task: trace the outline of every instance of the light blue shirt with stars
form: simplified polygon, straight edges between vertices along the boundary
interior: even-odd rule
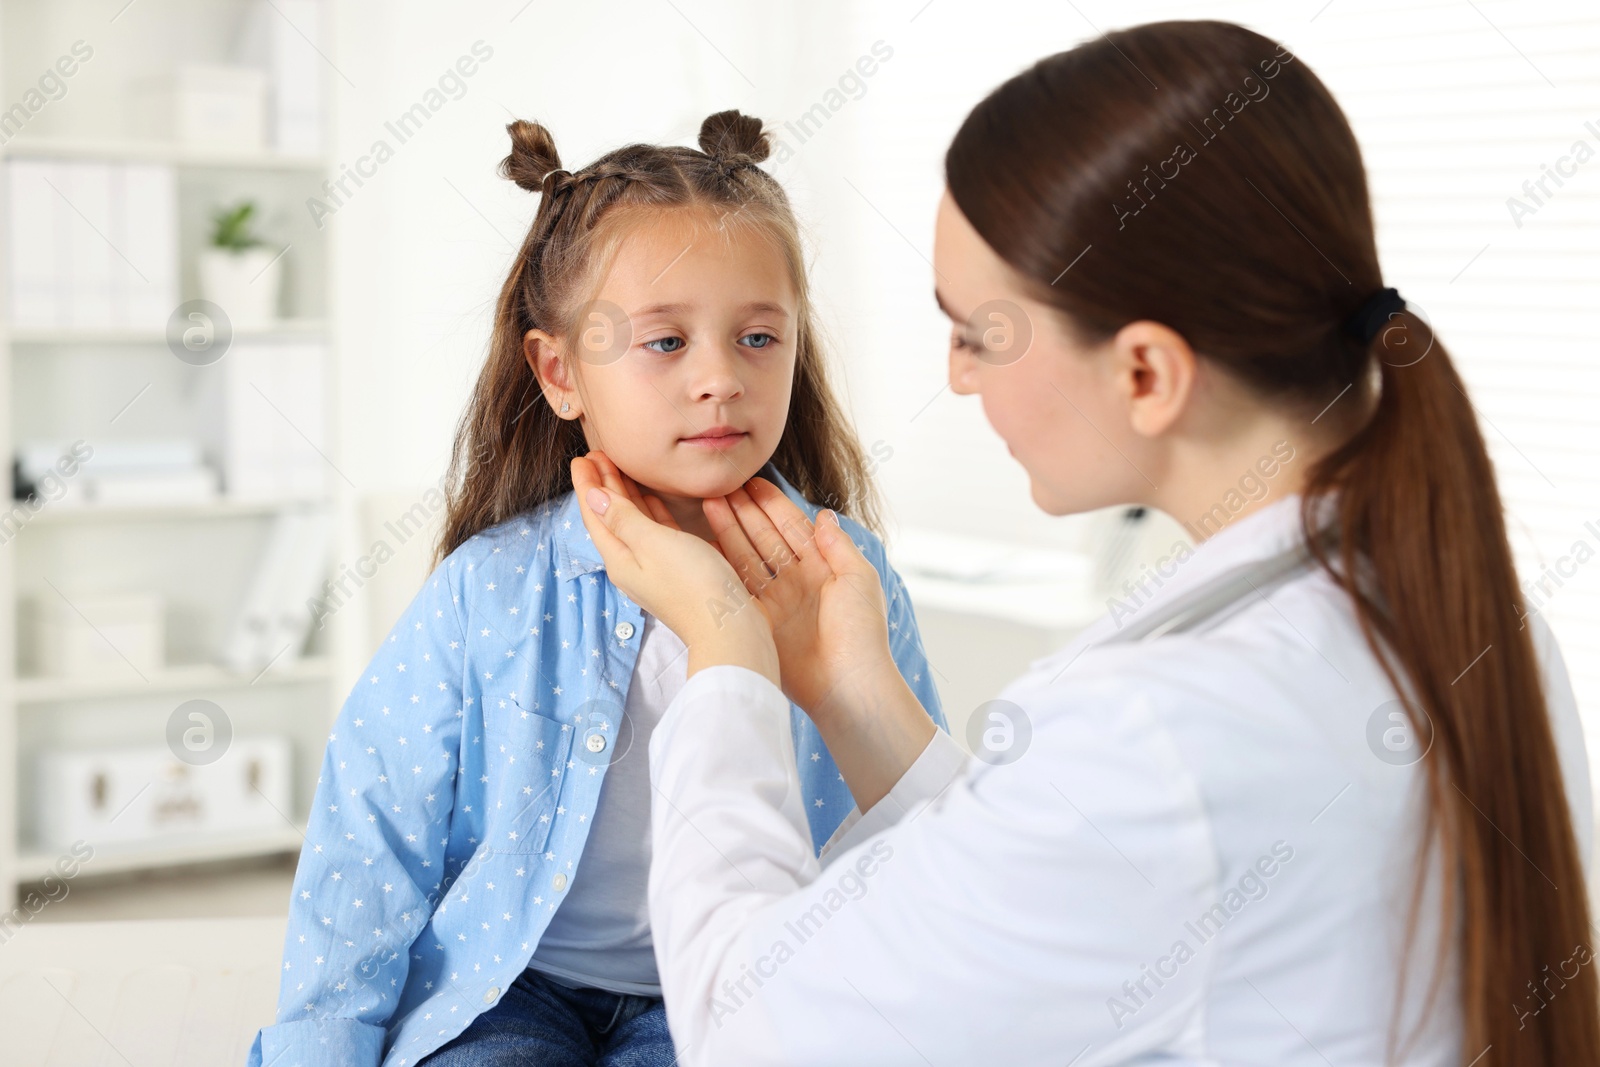
[[[292,892],[276,1022],[257,1033],[248,1067],[408,1067],[449,1041],[498,1000],[524,969],[578,868],[612,754],[643,632],[643,610],[609,583],[571,492],[469,538],[442,562],[401,617],[346,700],[330,732]],[[906,592],[876,536],[846,517],[840,523],[877,569],[883,582],[892,652],[908,683],[941,730],[946,726]],[[807,715],[791,706],[794,746],[814,847],[820,848],[855,805],[835,763]],[[814,519],[817,510],[769,465],[763,472]]]

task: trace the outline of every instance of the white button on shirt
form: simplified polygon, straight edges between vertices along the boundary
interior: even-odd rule
[[[660,995],[646,899],[647,871],[651,860],[650,811],[652,804],[648,765],[648,743],[659,720],[685,681],[688,651],[678,636],[651,616],[644,615],[640,647],[621,722],[613,729],[611,738],[596,728],[581,741],[589,753],[609,752],[607,776],[589,832],[581,868],[573,879],[558,871],[551,884],[560,904],[533,954],[530,966],[567,983],[639,995]],[[635,628],[625,621],[613,630],[620,639],[634,636]]]
[[[1326,575],[1312,569],[1187,631],[1123,644],[1109,616],[1060,652],[1037,661],[999,695],[1029,716],[1031,747],[1004,767],[970,760],[941,732],[884,802],[844,823],[820,862],[812,855],[799,793],[785,698],[763,677],[739,667],[712,667],[691,677],[658,726],[651,744],[651,777],[665,799],[654,805],[650,911],[670,1027],[686,1065],[1006,1063],[1186,1067],[1242,1063],[1319,1067],[1382,1063],[1398,990],[1402,930],[1418,852],[1423,763],[1400,765],[1369,729],[1396,697],[1360,632],[1348,600]],[[1298,496],[1237,519],[1181,563],[1141,614],[1291,547],[1299,535]],[[1561,654],[1540,618],[1532,626],[1575,829],[1587,867],[1593,823],[1582,735]],[[1463,1048],[1454,981],[1447,981],[1405,1065],[1460,1065],[1482,1051]],[[1400,1022],[1407,1032],[1416,1022],[1440,935],[1435,881],[1425,902]]]

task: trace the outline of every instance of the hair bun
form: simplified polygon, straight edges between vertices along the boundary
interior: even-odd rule
[[[760,119],[742,114],[739,110],[727,110],[712,115],[704,120],[697,140],[702,151],[716,159],[741,155],[758,164],[770,156],[770,140]]]
[[[499,164],[500,175],[513,181],[520,187],[531,192],[541,191],[546,174],[562,167],[552,136],[545,127],[537,123],[519,119],[508,124],[506,128],[512,140],[512,150]]]

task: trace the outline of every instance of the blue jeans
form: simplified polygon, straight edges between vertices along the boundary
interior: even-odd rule
[[[661,998],[614,993],[592,988],[568,988],[530,969],[524,970],[495,1006],[477,1016],[464,1032],[419,1062],[417,1067],[670,1067],[677,1059]]]

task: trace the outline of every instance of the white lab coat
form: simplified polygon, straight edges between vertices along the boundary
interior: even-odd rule
[[[1109,617],[1002,691],[1031,723],[1030,747],[1013,764],[994,766],[967,757],[941,733],[885,800],[844,824],[819,863],[812,853],[796,775],[787,700],[760,675],[730,665],[699,671],[674,701],[651,741],[654,856],[649,889],[654,940],[671,1029],[685,1065],[946,1065],[1251,1064],[1318,1067],[1384,1063],[1384,1040],[1398,1003],[1406,1033],[1415,1027],[1439,937],[1434,896],[1425,903],[1406,997],[1397,982],[1402,930],[1417,850],[1423,762],[1398,767],[1378,756],[1395,694],[1361,636],[1347,598],[1315,568],[1188,631],[1120,645]],[[1299,536],[1297,496],[1236,520],[1177,568],[1139,615],[1291,547]],[[1587,867],[1592,824],[1587,762],[1566,669],[1547,628],[1532,618],[1575,828]],[[1452,965],[1431,1015],[1403,1063],[1460,1065],[1481,1050],[1463,1050]]]

